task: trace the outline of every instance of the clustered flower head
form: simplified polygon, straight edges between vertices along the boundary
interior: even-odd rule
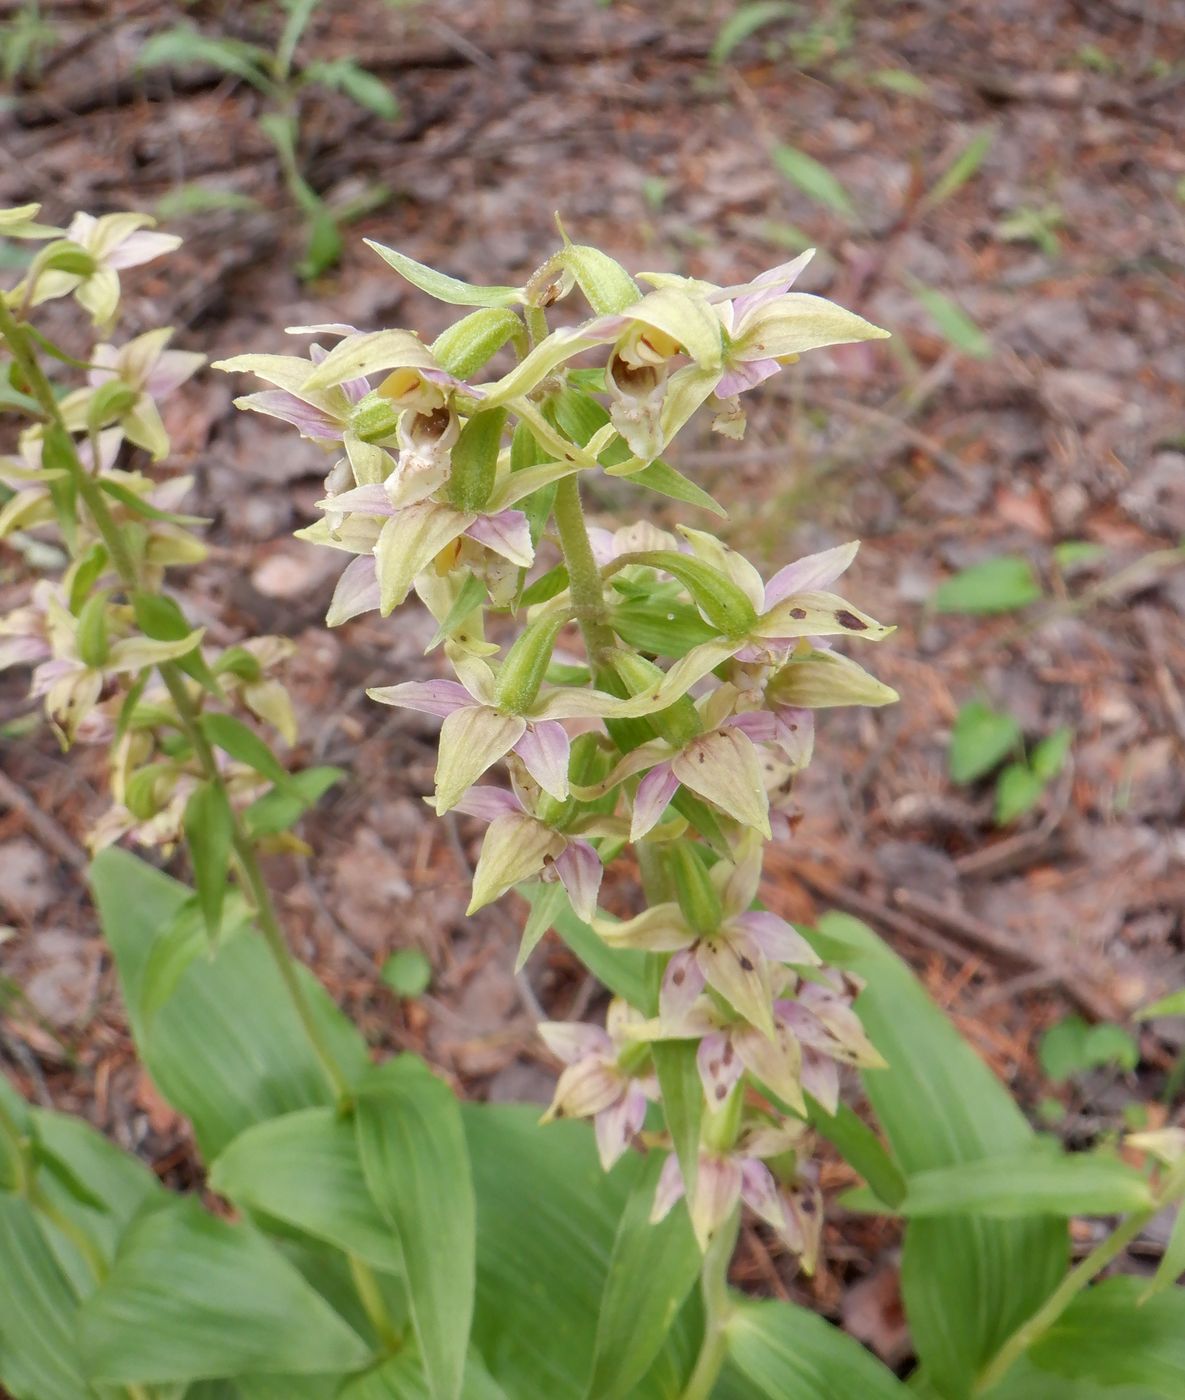
[[[164,588],[168,568],[200,563],[207,550],[192,528],[206,522],[178,512],[193,483],[188,475],[150,476],[143,468],[166,458],[170,443],[160,407],[203,365],[204,356],[172,348],[173,330],[161,327],[127,339],[117,334],[121,273],[173,251],[181,240],[153,230],[145,214],[76,215],[64,231],[37,222],[38,205],[0,211],[0,236],[40,244],[21,279],[2,295],[7,313],[72,376],[45,380],[40,395],[27,359],[8,338],[0,339],[0,368],[12,393],[9,406],[32,420],[16,437],[14,452],[0,456],[0,542],[51,562],[58,575],[36,580],[20,604],[0,618],[0,670],[22,666],[30,671],[30,697],[38,700],[63,745],[86,741],[108,747],[113,804],[88,833],[94,850],[126,836],[145,845],[171,847],[183,838],[191,802],[208,788],[212,763],[229,807],[243,813],[282,775],[260,755],[269,752],[253,731],[236,730],[238,755],[211,741],[205,761],[192,729],[208,711],[236,712],[292,743],[297,736],[292,703],[276,672],[294,648],[280,637],[249,638],[238,644],[211,647],[206,628],[191,626]],[[65,353],[31,324],[41,306],[71,296],[92,324],[93,342],[85,352]],[[174,665],[177,689],[169,690],[158,672]]]
[[[408,330],[325,325],[293,329],[314,339],[307,355],[244,354],[215,367],[254,374],[270,386],[239,399],[238,406],[283,420],[330,455],[320,519],[299,534],[349,556],[328,610],[330,626],[375,609],[386,616],[414,593],[436,621],[429,675],[373,688],[371,698],[442,720],[432,806],[486,822],[471,911],[517,888],[532,902],[522,957],[548,928],[576,918],[604,943],[607,958],[642,955],[649,972],[632,998],[614,997],[604,1026],[546,1022],[540,1034],[565,1066],[546,1117],[591,1118],[606,1170],[634,1143],[670,1148],[653,1208],[657,1220],[683,1195],[703,1246],[746,1203],[812,1268],[819,1244],[821,1205],[810,1162],[809,1100],[834,1113],[841,1066],[881,1063],[852,1006],[859,987],[821,962],[804,934],[758,904],[763,850],[815,745],[815,711],[837,705],[883,705],[897,697],[835,644],[882,640],[891,630],[833,591],[858,549],[845,543],[787,565],[768,579],[712,532],[682,526],[670,533],[644,518],[613,530],[584,526],[578,483],[601,472],[635,481],[641,511],[647,489],[724,514],[705,492],[662,459],[682,427],[703,407],[719,432],[736,439],[746,429],[740,397],[808,352],[886,333],[824,298],[792,289],[810,254],[728,288],[664,273],[639,274],[643,289],[606,254],[567,240],[522,288],[469,286],[377,244],[376,252],[417,287],[468,311],[429,346]],[[601,907],[604,871],[628,846],[643,874],[645,907],[620,919]],[[661,1064],[683,1054],[700,1082],[699,1103],[676,1110],[663,1102]]]

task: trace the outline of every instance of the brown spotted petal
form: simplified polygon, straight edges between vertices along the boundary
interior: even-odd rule
[[[742,824],[761,833],[766,839],[770,838],[768,799],[765,789],[759,756],[751,740],[736,728],[715,730],[694,740],[683,748],[671,761],[672,772],[684,786],[715,805]]]
[[[624,1085],[623,1077],[612,1063],[595,1054],[584,1058],[564,1070],[558,1080],[553,1101],[544,1116],[544,1122],[560,1117],[579,1118],[590,1117],[607,1109],[622,1097]]]
[[[728,1001],[738,1013],[767,1036],[773,1037],[772,998],[769,965],[755,942],[739,933],[702,938],[696,946],[696,960],[708,984]]]
[[[788,1027],[781,1023],[775,1023],[773,1038],[769,1038],[751,1026],[737,1028],[732,1038],[737,1055],[743,1065],[756,1079],[797,1112],[806,1114],[802,1080],[802,1051],[798,1041]]]

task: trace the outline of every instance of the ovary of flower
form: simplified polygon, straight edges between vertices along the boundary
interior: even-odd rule
[[[364,555],[347,568],[340,579],[328,614],[331,626],[377,606],[385,616],[405,600],[417,575],[441,556],[454,542],[467,537],[518,567],[528,567],[535,557],[526,518],[520,510],[504,509],[488,514],[475,511],[460,511],[445,503],[428,499],[397,507],[383,484],[371,484],[327,497],[319,504],[331,517],[330,522],[299,532],[302,537]]]
[[[661,903],[622,923],[599,919],[592,926],[608,944],[674,954],[667,965],[660,991],[660,1017],[665,1021],[679,1021],[707,986],[724,998],[736,1012],[771,1041],[775,1035],[772,1007],[774,967],[781,964],[816,965],[820,959],[792,926],[775,914],[751,909],[760,882],[762,849],[760,843],[750,839],[737,863],[718,861],[709,874],[720,898],[723,916],[716,932],[702,936],[691,927],[677,903]]]
[[[90,312],[96,325],[103,326],[110,322],[118,306],[120,292],[119,271],[144,264],[180,246],[181,238],[151,231],[154,221],[150,216],[134,213],[120,213],[96,217],[79,211],[65,232],[65,237],[85,250],[95,262],[94,270],[84,274],[69,273],[52,268],[38,276],[31,299],[31,306],[73,292],[80,305]]]
[[[652,1076],[635,1076],[621,1067],[620,1058],[635,1048],[628,1035],[629,1028],[641,1015],[618,997],[610,1003],[605,1030],[584,1023],[541,1022],[537,1030],[553,1054],[567,1065],[558,1082],[553,1100],[542,1121],[547,1122],[559,1117],[578,1118],[592,1117],[601,1165],[607,1172],[620,1158],[643,1125],[648,1099],[657,1098],[657,1086]]]

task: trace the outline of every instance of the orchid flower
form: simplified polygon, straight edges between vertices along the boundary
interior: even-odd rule
[[[560,1117],[575,1118],[592,1117],[601,1165],[606,1172],[616,1163],[643,1126],[648,1100],[658,1098],[657,1083],[652,1075],[639,1076],[625,1067],[638,1048],[627,1033],[640,1014],[620,998],[613,998],[608,1009],[605,1029],[580,1022],[541,1022],[538,1027],[539,1034],[552,1052],[568,1066],[558,1080],[553,1100],[542,1121],[548,1122]]]
[[[564,833],[540,818],[524,799],[523,784],[516,782],[512,791],[490,785],[471,786],[457,802],[454,809],[490,823],[474,873],[469,915],[495,900],[513,886],[544,871],[544,879],[557,879],[562,885],[578,917],[587,922],[595,916],[603,869],[598,853],[588,840]]]
[[[802,1177],[790,1187],[781,1187],[764,1159],[805,1151],[810,1139],[804,1128],[789,1124],[779,1128],[757,1127],[744,1133],[733,1151],[723,1152],[701,1149],[697,1163],[693,1194],[689,1204],[690,1220],[702,1250],[742,1202],[776,1231],[791,1251],[800,1256],[804,1271],[812,1274],[817,1261],[822,1219],[822,1201],[817,1187]],[[650,1216],[652,1222],[661,1221],[685,1194],[684,1177],[676,1154],[672,1152],[663,1163]]]
[[[781,964],[814,965],[820,959],[793,926],[771,912],[751,910],[760,883],[762,848],[758,841],[748,840],[736,862],[719,861],[709,874],[720,900],[722,918],[716,930],[705,935],[694,930],[677,902],[657,903],[627,922],[596,919],[592,926],[610,946],[674,953],[664,972],[660,992],[660,1016],[665,1020],[678,1020],[708,986],[770,1040],[776,1035],[771,1011],[774,967]]]
[[[181,246],[181,238],[151,231],[154,221],[150,216],[134,213],[119,213],[97,217],[79,211],[65,231],[65,238],[88,254],[93,264],[89,271],[75,273],[52,268],[45,269],[37,275],[30,298],[30,306],[36,306],[48,300],[73,293],[78,301],[91,315],[96,326],[106,326],[113,318],[120,299],[119,271],[147,263]]]

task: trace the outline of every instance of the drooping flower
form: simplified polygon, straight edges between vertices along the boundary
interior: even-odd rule
[[[706,1248],[712,1237],[729,1219],[740,1202],[773,1228],[791,1251],[800,1256],[803,1270],[810,1275],[816,1267],[822,1220],[822,1201],[817,1186],[800,1172],[788,1186],[780,1183],[766,1164],[767,1159],[806,1152],[810,1139],[805,1126],[786,1122],[776,1127],[757,1125],[745,1130],[733,1151],[720,1152],[701,1147],[697,1162],[694,1187],[689,1206],[690,1220],[702,1250]],[[663,1164],[650,1217],[654,1224],[662,1220],[685,1194],[684,1176],[674,1151]]]
[[[751,910],[760,883],[762,848],[757,840],[746,842],[736,863],[720,861],[712,869],[709,876],[719,896],[723,916],[716,931],[702,935],[693,928],[677,902],[655,904],[633,919],[618,923],[602,918],[593,922],[594,929],[610,945],[673,953],[664,974],[660,992],[660,1014],[664,1020],[678,1020],[685,1014],[707,986],[724,998],[739,1014],[769,1039],[776,1035],[772,1013],[774,968],[781,964],[814,965],[820,960],[803,937],[787,922],[771,912]]]
[[[182,240],[174,235],[152,232],[154,221],[150,216],[136,213],[118,213],[97,217],[79,211],[65,232],[66,239],[80,247],[94,264],[87,272],[72,272],[51,268],[39,272],[30,300],[31,305],[36,306],[50,299],[73,293],[80,305],[90,312],[96,326],[105,326],[111,321],[118,306],[120,294],[119,271],[145,264],[180,246]]]
[[[472,895],[467,913],[471,914],[500,897],[515,885],[543,872],[543,878],[560,881],[578,917],[588,923],[595,915],[603,868],[599,855],[587,839],[561,831],[538,815],[533,804],[524,799],[523,784],[515,782],[514,792],[490,785],[471,786],[458,801],[454,809],[490,823],[474,873]]]
[[[603,1169],[608,1171],[623,1154],[642,1127],[648,1100],[657,1098],[657,1084],[652,1075],[639,1075],[628,1068],[630,1058],[636,1058],[637,1044],[628,1037],[628,1029],[641,1015],[620,998],[614,998],[608,1009],[605,1029],[584,1023],[564,1022],[541,1022],[537,1030],[551,1051],[567,1065],[557,1084],[553,1100],[542,1121],[549,1122],[559,1117],[593,1119],[598,1152]]]

